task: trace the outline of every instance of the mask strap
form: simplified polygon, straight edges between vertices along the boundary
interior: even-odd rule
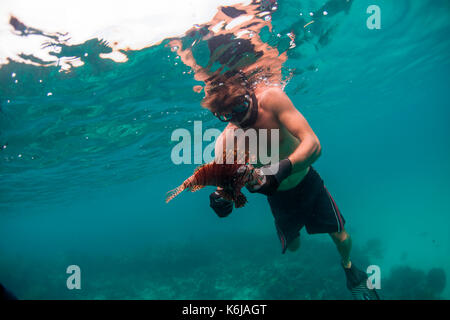
[[[251,111],[250,117],[246,120],[240,123],[239,124],[240,127],[245,128],[249,127],[255,124],[258,116],[258,103],[256,97],[254,93],[251,94],[252,103],[250,113]]]

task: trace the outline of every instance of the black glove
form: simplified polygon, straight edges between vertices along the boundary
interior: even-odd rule
[[[233,201],[228,200],[223,198],[218,192],[214,192],[210,194],[210,206],[220,218],[226,217],[232,212],[233,208]]]
[[[275,164],[269,165],[264,166],[258,169],[257,168],[260,181],[256,181],[247,184],[247,188],[250,192],[255,193],[261,193],[267,195],[271,195],[275,193],[282,181],[290,175],[292,171],[292,164],[290,160],[286,158]]]

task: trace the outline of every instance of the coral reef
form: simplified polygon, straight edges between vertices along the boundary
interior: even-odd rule
[[[384,282],[383,290],[384,298],[389,299],[415,300],[419,299],[424,300],[441,299],[440,295],[446,287],[446,278],[445,271],[440,268],[433,268],[427,273],[422,270],[406,266],[398,266],[393,269],[389,277]]]
[[[351,295],[345,286],[345,277],[340,262],[339,256],[332,242],[314,237],[303,237],[300,251],[283,255],[275,235],[230,237],[220,237],[209,239],[190,240],[183,243],[173,243],[162,246],[152,245],[107,252],[60,252],[48,257],[24,257],[18,255],[7,260],[0,256],[0,274],[2,279],[8,279],[6,284],[19,298],[26,299],[351,299]],[[380,293],[383,299],[438,299],[445,287],[446,277],[443,269],[432,269],[428,273],[409,267],[401,266],[394,269],[389,277],[382,279],[382,289]],[[82,271],[82,290],[67,290],[66,285],[66,267],[76,261]],[[353,252],[353,262],[362,269],[371,263],[364,247],[355,246]]]

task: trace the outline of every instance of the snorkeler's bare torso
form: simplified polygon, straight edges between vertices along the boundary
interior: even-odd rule
[[[267,155],[272,154],[271,145],[270,146],[271,137],[270,135],[271,129],[279,129],[279,159],[284,159],[291,155],[300,143],[299,139],[294,136],[274,117],[273,113],[264,108],[264,96],[268,91],[263,88],[255,89],[255,95],[258,101],[258,115],[256,123],[251,127],[246,130],[254,129],[258,132],[257,137],[259,137],[259,129],[267,129],[267,141],[269,142],[267,146]],[[309,171],[309,167],[301,171],[295,172],[281,182],[278,190],[288,190],[298,185]],[[256,154],[259,159],[251,159],[251,162],[256,168],[268,163],[262,163],[259,158],[260,153],[258,148]],[[227,125],[227,129],[240,129],[239,127],[231,123]],[[234,134],[233,130],[229,130],[229,134]],[[258,140],[257,149],[260,145]]]

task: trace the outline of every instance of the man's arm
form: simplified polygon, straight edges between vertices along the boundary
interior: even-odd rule
[[[291,162],[293,167],[292,172],[304,170],[317,160],[321,154],[321,146],[317,137],[305,118],[303,116],[295,107],[287,95],[279,88],[273,88],[264,96],[264,105],[268,110],[272,110],[282,125],[294,136],[300,140],[300,143],[288,158]]]

